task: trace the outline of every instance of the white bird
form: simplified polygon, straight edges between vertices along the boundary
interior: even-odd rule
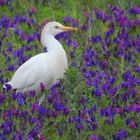
[[[33,90],[37,91],[35,92],[40,92],[40,83],[42,83],[48,88],[54,84],[59,80],[63,78],[65,72],[68,67],[68,62],[67,58],[66,53],[59,41],[55,39],[55,36],[60,33],[69,30],[77,30],[77,28],[64,26],[61,24],[57,22],[48,22],[44,27],[41,34],[41,42],[43,46],[47,48],[47,52],[45,53],[41,53],[31,58],[26,62],[20,66],[14,74],[10,82],[5,83],[11,85],[13,91],[15,88],[17,92],[27,92]],[[3,88],[6,88],[6,86],[4,83]]]

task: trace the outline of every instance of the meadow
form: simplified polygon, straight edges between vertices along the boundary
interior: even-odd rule
[[[125,140],[140,140],[140,2],[137,0],[85,0],[10,0],[0,0],[0,139],[3,140]],[[35,55],[47,51],[40,43],[40,36],[43,26],[50,21],[57,21],[64,25],[77,27],[79,31],[73,32],[65,32],[55,36],[61,43],[66,51],[69,62],[69,68],[65,74],[65,78],[48,89],[41,87],[41,93],[37,93],[31,90],[28,94],[22,93],[17,93],[13,91],[8,86],[6,91],[2,87],[3,84],[10,80],[12,76],[19,66]],[[44,92],[47,97],[40,106],[38,100]]]

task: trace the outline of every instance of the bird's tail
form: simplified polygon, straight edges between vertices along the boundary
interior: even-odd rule
[[[10,81],[6,83],[2,86],[4,88],[2,89],[7,89],[9,87],[13,88],[12,87],[11,82]]]

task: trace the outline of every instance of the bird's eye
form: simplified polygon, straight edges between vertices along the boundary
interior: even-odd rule
[[[56,26],[54,27],[57,29],[60,27]]]

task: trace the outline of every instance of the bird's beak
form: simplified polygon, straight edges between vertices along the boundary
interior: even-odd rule
[[[79,29],[77,28],[72,27],[64,26],[60,28],[65,31],[77,31]]]

